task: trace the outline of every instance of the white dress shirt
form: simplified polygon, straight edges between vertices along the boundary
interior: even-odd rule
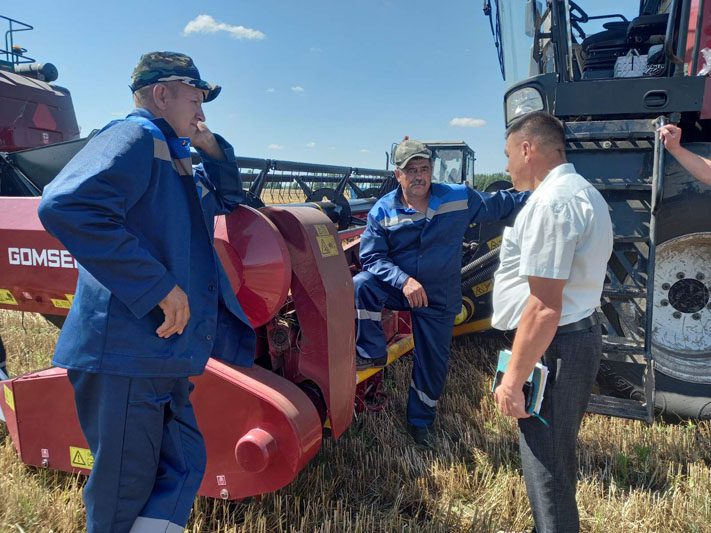
[[[492,326],[498,329],[509,330],[517,328],[530,293],[528,276],[567,280],[563,290],[563,301],[560,325],[573,323],[590,315],[599,304],[606,273],[606,266],[612,251],[613,234],[608,205],[598,191],[575,171],[573,164],[567,163],[553,168],[530,196],[527,203],[516,218],[513,226],[504,230],[500,255],[500,264],[494,278]]]

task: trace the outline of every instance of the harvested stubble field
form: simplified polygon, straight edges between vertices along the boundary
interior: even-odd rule
[[[491,340],[463,340],[454,347],[447,391],[441,402],[436,451],[414,449],[404,432],[403,416],[410,366],[407,360],[395,364],[388,372],[387,385],[390,400],[384,412],[359,415],[348,432],[337,442],[326,439],[320,453],[292,484],[273,494],[237,504],[198,498],[187,530],[194,532],[391,532],[528,531],[532,524],[521,474],[514,423],[498,415],[488,390],[490,359],[496,348]],[[579,447],[580,481],[578,495],[583,532],[711,532],[711,422],[672,424],[660,422],[649,428],[643,423],[590,415],[584,420]],[[75,532],[84,530],[80,490],[84,480],[76,476],[24,467],[19,461],[4,426],[0,425],[0,532]],[[47,365],[56,337],[56,329],[37,315],[0,312],[0,331],[8,349],[10,373],[16,374]]]

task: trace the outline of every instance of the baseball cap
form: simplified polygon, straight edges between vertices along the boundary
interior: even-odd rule
[[[149,85],[161,82],[178,81],[207,92],[204,102],[213,101],[221,91],[221,87],[207,82],[201,78],[200,74],[192,59],[188,56],[180,53],[164,51],[149,52],[142,55],[132,74],[132,82],[130,86],[132,92]]]
[[[404,168],[411,159],[419,157],[429,159],[431,159],[432,153],[426,146],[426,145],[418,141],[406,138],[396,147],[394,157],[394,162],[397,167],[401,169]]]

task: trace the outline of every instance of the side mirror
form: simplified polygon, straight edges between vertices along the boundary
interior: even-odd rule
[[[389,156],[389,162],[391,165],[395,166],[395,151],[398,145],[398,143],[392,143]]]

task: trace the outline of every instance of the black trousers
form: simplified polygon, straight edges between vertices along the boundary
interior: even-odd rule
[[[546,425],[534,417],[519,420],[519,435],[524,477],[537,533],[566,533],[579,531],[579,518],[576,499],[576,487],[578,466],[576,454],[577,437],[582,419],[586,409],[600,362],[602,347],[600,326],[596,325],[585,331],[556,335],[542,358],[550,372],[540,415],[551,425]]]

